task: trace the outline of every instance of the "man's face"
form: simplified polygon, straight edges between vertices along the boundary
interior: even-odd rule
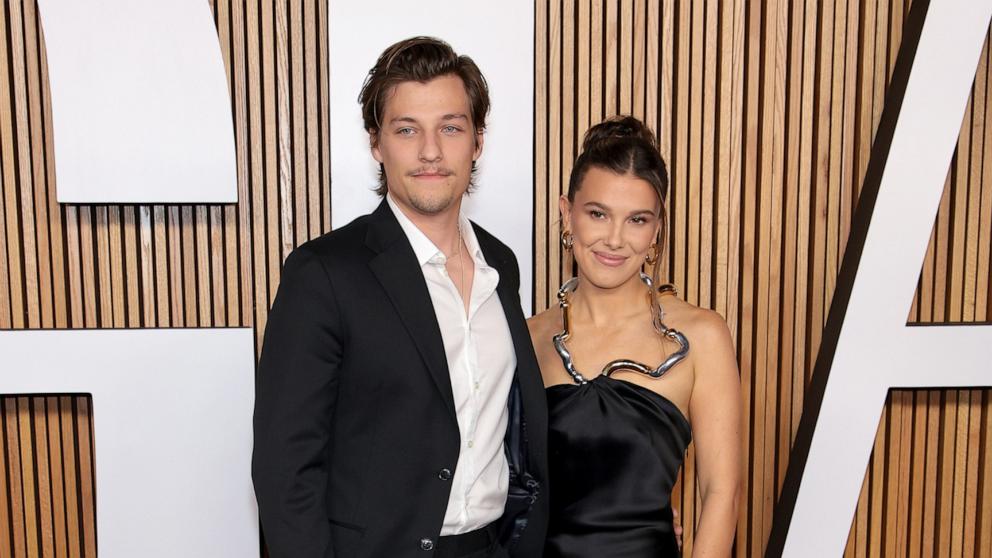
[[[439,77],[425,83],[411,81],[398,84],[386,99],[377,143],[373,138],[372,155],[383,166],[389,191],[397,203],[406,210],[429,216],[441,214],[447,210],[459,207],[458,202],[469,186],[473,162],[482,153],[483,135],[476,133],[472,120],[468,97],[461,79],[453,75]]]

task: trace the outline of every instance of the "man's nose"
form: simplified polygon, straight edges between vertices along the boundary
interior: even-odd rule
[[[425,134],[421,147],[419,155],[420,160],[424,162],[435,162],[441,160],[442,156],[442,152],[438,141],[434,134]]]

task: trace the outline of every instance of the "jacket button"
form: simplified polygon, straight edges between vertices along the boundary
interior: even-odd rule
[[[452,476],[452,471],[447,468],[442,468],[438,473],[438,479],[445,481],[451,480]]]
[[[420,549],[424,551],[429,551],[434,549],[434,542],[429,538],[422,538],[420,541]]]

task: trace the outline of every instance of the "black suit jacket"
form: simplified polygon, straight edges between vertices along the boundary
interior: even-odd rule
[[[272,558],[302,558],[431,557],[423,539],[438,540],[451,486],[449,471],[454,471],[459,453],[460,439],[443,342],[424,277],[409,242],[385,200],[375,212],[297,248],[286,261],[278,293],[270,313],[257,374],[252,472],[264,536]],[[519,300],[519,271],[512,251],[479,227],[474,228],[486,261],[499,272],[498,294],[509,325],[517,359],[513,398],[511,417],[507,440],[511,462],[527,469],[511,475],[511,484],[527,483],[530,487],[510,489],[517,494],[502,522],[525,527],[510,548],[512,555],[529,558],[541,556],[547,522],[546,398]],[[522,489],[529,508],[514,522],[509,509],[520,505]]]

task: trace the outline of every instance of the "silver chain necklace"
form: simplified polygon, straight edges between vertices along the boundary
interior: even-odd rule
[[[653,319],[654,328],[664,337],[677,343],[681,347],[668,357],[654,369],[636,361],[625,359],[617,359],[606,364],[601,374],[607,376],[621,370],[632,370],[656,379],[661,377],[687,356],[689,349],[689,342],[683,334],[674,329],[667,327],[662,321],[664,312],[660,312]],[[587,384],[588,380],[576,369],[570,352],[565,344],[570,336],[569,296],[576,288],[578,284],[578,278],[574,277],[565,282],[559,290],[557,296],[562,316],[562,331],[553,336],[553,344],[562,361],[564,367],[577,384]],[[639,277],[647,285],[649,297],[654,297],[653,283],[650,277],[642,272]]]

